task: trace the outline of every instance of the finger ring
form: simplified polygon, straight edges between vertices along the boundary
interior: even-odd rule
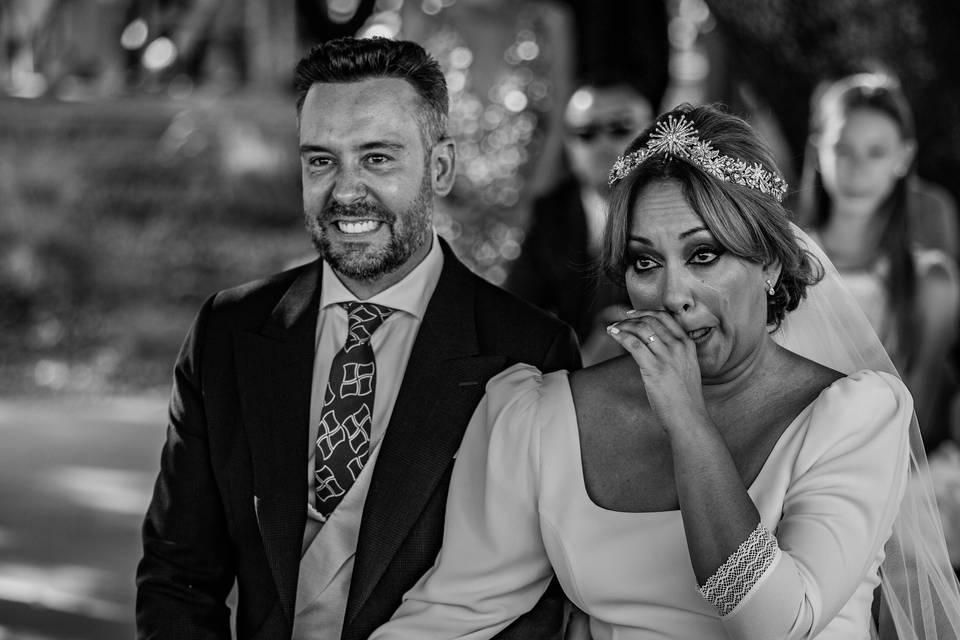
[[[657,339],[656,335],[649,335],[645,340],[645,342],[649,344],[655,342]]]

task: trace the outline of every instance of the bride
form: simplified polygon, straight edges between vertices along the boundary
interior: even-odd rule
[[[787,188],[767,150],[746,122],[713,108],[684,106],[664,115],[633,142],[611,173],[613,192],[604,249],[606,271],[625,286],[635,310],[608,329],[629,355],[574,373],[545,374],[521,364],[492,379],[464,438],[448,497],[444,542],[435,567],[408,593],[396,615],[371,638],[490,638],[537,602],[555,572],[569,599],[589,617],[589,631],[594,639],[703,638],[960,638],[960,593],[946,557],[931,498],[911,398],[829,261],[790,223],[780,202]],[[874,590],[882,586],[881,615],[871,614]]]

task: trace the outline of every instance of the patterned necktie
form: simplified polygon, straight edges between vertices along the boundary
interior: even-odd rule
[[[348,311],[349,329],[345,345],[333,358],[323,404],[316,443],[315,468],[315,507],[326,518],[331,514],[360,473],[368,458],[373,414],[376,367],[373,350],[370,341],[372,334],[394,310],[371,303],[348,302],[340,304]]]

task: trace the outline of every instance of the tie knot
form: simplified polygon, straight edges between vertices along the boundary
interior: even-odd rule
[[[394,309],[372,303],[346,302],[340,304],[348,313],[349,331],[347,345],[364,344],[368,342],[375,331],[392,313]]]

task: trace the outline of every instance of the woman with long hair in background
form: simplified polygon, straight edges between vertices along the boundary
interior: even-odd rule
[[[948,436],[949,430],[939,406],[951,390],[944,381],[950,381],[947,354],[955,339],[960,305],[960,285],[955,264],[944,251],[914,244],[908,205],[908,180],[913,171],[917,145],[912,111],[896,80],[882,73],[865,73],[848,76],[829,85],[816,100],[812,113],[810,141],[798,198],[798,218],[833,261],[877,333],[913,395],[926,446],[931,449]]]

